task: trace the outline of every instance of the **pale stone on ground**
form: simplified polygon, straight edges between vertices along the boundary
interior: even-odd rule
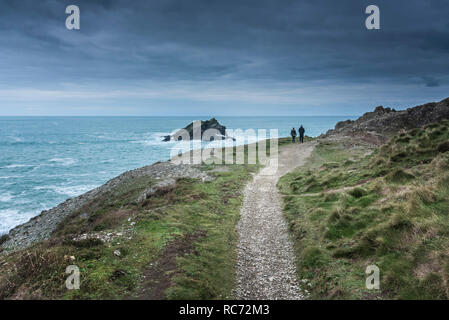
[[[239,236],[237,272],[237,286],[235,293],[237,299],[285,299],[290,300],[303,299],[306,295],[302,292],[296,277],[296,267],[293,246],[288,234],[287,225],[284,219],[283,215],[280,195],[277,188],[277,183],[280,177],[297,167],[303,165],[305,160],[311,153],[316,143],[311,142],[302,144],[296,143],[281,148],[278,163],[278,169],[271,175],[266,175],[267,169],[255,175],[253,181],[248,184],[244,191],[244,201],[241,211],[241,218],[237,227]]]

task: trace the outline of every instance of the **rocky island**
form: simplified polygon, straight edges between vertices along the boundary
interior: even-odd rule
[[[202,139],[204,133],[208,130],[214,130],[208,140],[216,140],[233,139],[232,137],[228,137],[226,133],[226,127],[220,124],[214,117],[210,119],[205,121],[195,121],[191,123],[182,129],[175,132],[175,133],[163,137],[163,141],[166,142],[174,140],[177,141],[185,139],[188,134],[189,139],[192,140],[197,138],[197,136]]]

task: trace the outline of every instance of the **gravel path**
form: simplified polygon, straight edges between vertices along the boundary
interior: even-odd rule
[[[273,299],[295,300],[304,298],[296,278],[295,258],[292,243],[289,238],[286,223],[283,216],[280,196],[276,185],[280,177],[298,166],[304,164],[305,159],[310,155],[315,145],[314,143],[308,143],[300,144],[296,143],[280,148],[278,168],[274,174],[266,175],[268,169],[264,169],[255,176],[253,181],[249,183],[245,189],[243,206],[241,210],[241,218],[237,226],[239,237],[237,271],[237,287],[235,293],[237,299]]]

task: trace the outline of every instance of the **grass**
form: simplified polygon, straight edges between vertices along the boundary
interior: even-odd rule
[[[221,166],[210,163],[201,165],[201,169],[216,179],[205,182],[186,178],[178,179],[175,186],[163,188],[141,204],[136,201],[142,192],[156,182],[152,177],[138,177],[111,190],[73,213],[62,222],[49,240],[37,243],[29,248],[0,256],[0,299],[42,298],[61,299],[118,299],[156,296],[165,299],[230,299],[235,285],[235,273],[237,237],[236,228],[242,202],[242,189],[251,177],[260,167],[260,163],[226,165],[226,170],[213,170]],[[68,265],[77,265],[81,272],[81,290],[66,290],[65,285],[66,276],[65,271]],[[82,237],[87,234],[100,236],[108,241]],[[279,146],[288,143],[290,139],[279,139]],[[247,145],[244,149],[245,160],[248,156]],[[153,275],[155,279],[144,278],[149,274]],[[269,154],[270,141],[266,141]],[[237,151],[234,147],[234,159]]]
[[[448,299],[449,257],[449,153],[446,145],[449,140],[449,122],[445,121],[422,128],[399,133],[386,144],[374,150],[369,146],[350,141],[322,139],[304,167],[282,177],[278,186],[284,197],[284,209],[295,246],[299,278],[306,278],[312,281],[311,298],[320,299]],[[365,288],[365,268],[373,263],[380,268],[380,290],[371,291]]]

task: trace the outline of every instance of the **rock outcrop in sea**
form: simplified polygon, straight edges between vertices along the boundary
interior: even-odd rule
[[[220,124],[214,117],[210,119],[205,121],[196,121],[191,123],[184,128],[175,132],[174,134],[168,135],[163,137],[163,141],[166,142],[173,140],[177,141],[182,140],[186,140],[188,136],[190,140],[198,138],[202,140],[205,140],[203,135],[207,130],[211,130],[206,140],[223,140],[229,138],[226,134],[226,127]]]

